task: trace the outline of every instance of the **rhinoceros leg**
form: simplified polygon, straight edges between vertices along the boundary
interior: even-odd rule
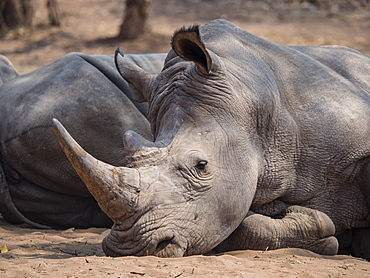
[[[240,249],[251,249],[258,250],[288,248],[301,248],[310,250],[317,253],[328,255],[333,255],[337,253],[338,249],[338,240],[333,236],[335,232],[335,228],[333,223],[327,215],[319,211],[297,206],[292,206],[287,209],[285,216],[281,219],[275,219],[259,214],[252,214],[248,215],[238,228],[223,242],[215,250],[221,252]]]
[[[354,230],[353,235],[353,239],[351,245],[351,255],[364,258],[368,260],[370,260],[370,228],[368,227],[369,228],[355,229]]]
[[[370,227],[366,228],[359,228],[347,230],[337,236],[339,243],[339,254],[345,254],[364,258],[370,261]]]
[[[52,191],[39,186],[26,180],[10,167],[3,159],[0,163],[0,212],[5,220],[17,224],[24,223],[36,228],[46,229],[50,228],[61,229],[72,227],[78,228],[99,227],[111,227],[113,223],[101,210],[93,197],[85,197],[65,194]]]
[[[49,228],[49,226],[47,226],[37,223],[34,222],[25,217],[17,208],[12,200],[8,184],[5,177],[5,174],[2,167],[1,162],[0,165],[0,212],[3,216],[6,215],[6,219],[11,222],[19,224],[21,223],[25,223],[37,228]]]
[[[55,229],[64,229],[72,227],[78,228],[101,227],[111,227],[113,223],[100,209],[96,201],[92,198],[62,194],[48,190],[22,179],[18,184],[9,184],[9,189],[14,205],[19,211],[29,221],[24,221],[24,219],[13,218],[11,214],[5,212],[3,215],[5,219],[11,222],[20,223],[24,222],[38,228],[44,228],[48,226]]]

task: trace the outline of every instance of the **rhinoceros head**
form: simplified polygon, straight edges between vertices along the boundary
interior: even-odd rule
[[[112,256],[135,255],[181,256],[208,252],[231,234],[246,216],[254,196],[262,165],[260,150],[255,127],[256,123],[252,116],[254,112],[249,106],[252,101],[247,101],[237,92],[242,89],[235,71],[226,70],[233,61],[226,59],[215,51],[218,42],[212,42],[217,36],[227,34],[227,30],[217,35],[222,26],[211,34],[197,25],[175,32],[172,42],[173,50],[169,53],[162,72],[157,76],[152,76],[134,67],[126,68],[123,56],[116,52],[116,63],[121,74],[130,84],[134,98],[148,101],[149,105],[148,115],[155,138],[154,142],[149,142],[133,131],[127,131],[123,137],[127,163],[124,167],[115,167],[95,159],[78,146],[58,122],[54,121],[59,140],[71,162],[103,210],[115,223],[110,233],[103,241],[103,248],[106,254]]]

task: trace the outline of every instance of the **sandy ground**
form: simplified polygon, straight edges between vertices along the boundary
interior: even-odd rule
[[[225,18],[254,34],[282,44],[315,45],[338,44],[352,47],[370,55],[370,11],[358,11],[354,13],[342,13],[330,18],[326,16],[326,12],[309,6],[304,6],[297,10],[283,4],[275,5],[261,4],[262,1],[223,0],[153,1],[152,10],[148,23],[148,32],[137,40],[123,42],[113,38],[117,34],[123,10],[123,0],[60,0],[64,16],[62,28],[45,28],[46,16],[43,6],[46,0],[36,0],[40,5],[37,11],[38,28],[34,30],[21,29],[13,31],[0,40],[0,53],[6,55],[21,73],[25,73],[57,59],[67,53],[76,51],[92,54],[112,54],[118,45],[127,53],[168,52],[171,34],[178,28],[195,23],[203,24],[215,18]],[[25,228],[8,224],[0,218],[0,277],[182,277],[352,277],[370,277],[370,263],[350,256],[321,256],[305,250],[293,249],[286,249],[274,251],[241,251],[209,256],[193,256],[184,258],[168,259],[153,257],[134,257],[114,258],[104,257],[100,243],[109,230],[92,228],[85,230],[48,231]]]
[[[306,250],[296,249],[285,249],[270,251],[237,251],[221,254],[206,256],[193,256],[181,258],[160,258],[152,256],[142,257],[123,257],[117,258],[105,257],[101,248],[101,241],[110,230],[94,228],[77,230],[71,229],[60,231],[51,230],[47,231],[18,227],[7,223],[0,219],[0,247],[4,251],[9,251],[0,254],[0,277],[88,277],[170,277],[174,278],[185,277],[271,277],[370,277],[370,263],[361,259],[343,255],[331,256],[321,256]]]

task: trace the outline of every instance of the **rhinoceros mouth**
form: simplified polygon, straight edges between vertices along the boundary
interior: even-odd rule
[[[180,244],[176,241],[175,237],[170,238],[172,239],[166,239],[162,241],[159,242],[153,253],[153,255],[160,257],[183,257],[185,252],[184,248],[182,248]]]
[[[172,229],[166,230],[166,231],[162,228],[153,232],[145,233],[139,232],[134,228],[127,231],[112,230],[110,234],[105,237],[102,243],[103,250],[106,255],[111,257],[128,256],[140,256],[153,255],[159,257],[182,257],[185,255],[187,243],[181,236],[174,233]]]

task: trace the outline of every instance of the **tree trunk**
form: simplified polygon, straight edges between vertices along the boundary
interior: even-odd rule
[[[24,25],[28,27],[33,27],[34,25],[34,20],[35,10],[31,0],[21,0],[23,13],[24,19]]]
[[[2,0],[0,3],[0,31],[5,31],[9,29],[18,27],[20,26],[33,27],[34,21],[34,7],[31,0]]]
[[[32,0],[0,0],[0,33],[4,33],[10,29],[16,28],[22,26],[30,28],[34,26],[35,7]],[[61,14],[58,3],[58,0],[47,0],[47,6],[49,18],[50,25],[55,26],[60,26],[61,22]]]
[[[5,7],[5,2],[3,1],[1,2],[0,3],[0,33],[7,31],[8,28],[3,15],[4,5]]]
[[[126,40],[135,38],[144,33],[145,29],[146,20],[148,15],[151,2],[151,0],[127,0],[126,3],[125,16],[123,21],[120,27],[120,31],[118,37],[118,38]]]
[[[59,7],[58,1],[56,0],[48,0],[47,3],[48,14],[49,18],[49,22],[51,26],[60,26],[61,22],[61,13]]]
[[[2,10],[2,14],[6,25],[5,27],[8,28],[13,28],[23,24],[24,23],[24,19],[22,5],[21,0],[5,0],[5,2]]]

